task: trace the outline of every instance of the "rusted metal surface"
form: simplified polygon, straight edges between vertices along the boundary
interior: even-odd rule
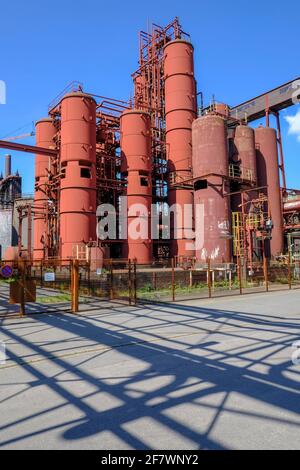
[[[48,182],[48,176],[51,164],[49,155],[41,154],[36,154],[35,159],[35,183],[34,204],[36,208],[34,216],[34,231],[33,254],[33,259],[43,259],[45,255],[45,249],[47,242],[47,225],[46,208],[48,201],[46,186]],[[46,118],[39,120],[36,124],[36,147],[53,148],[54,144],[54,138],[56,131],[52,118]]]
[[[195,190],[194,195],[194,201],[197,206],[203,206],[204,215],[203,224],[196,228],[196,239],[197,243],[196,258],[199,260],[204,261],[208,258],[215,262],[229,262],[231,258],[229,237],[230,229],[230,200],[225,194],[228,190],[226,182],[226,177],[228,177],[228,165],[227,138],[224,118],[216,115],[212,114],[198,118],[193,124],[193,174],[195,181],[204,177],[207,181],[207,188]]]
[[[284,202],[283,206],[284,212],[287,212],[300,211],[300,199],[294,199],[296,200],[292,200]]]
[[[61,156],[60,160],[62,172],[60,190],[60,258],[73,258],[74,250],[78,244],[86,243],[96,240],[96,101],[88,95],[78,92],[65,95],[61,103]]]
[[[36,154],[37,152],[39,155],[56,156],[58,152],[54,149],[49,149],[47,148],[28,145],[0,140],[0,148],[3,148],[16,151],[20,151],[23,152]]]
[[[132,110],[123,112],[121,119],[121,171],[124,178],[127,178],[127,196],[128,218],[128,239],[123,244],[123,257],[129,259],[135,260],[139,264],[146,263],[152,260],[152,245],[150,229],[150,215],[152,199],[152,190],[151,171],[152,167],[151,154],[151,123],[149,114],[140,110]],[[141,233],[140,237],[135,239],[131,232],[138,221],[144,219],[144,226],[147,233]],[[140,205],[140,210],[136,205]]]
[[[192,172],[192,123],[196,116],[196,85],[194,75],[193,46],[188,42],[180,39],[169,42],[165,47],[164,52],[165,107],[166,121],[166,137],[168,168],[170,174],[175,174],[177,179],[182,180],[191,178]],[[184,183],[173,186],[169,183],[168,201],[170,206],[176,203],[183,209],[186,204],[193,204],[193,197],[192,188],[189,189]],[[183,235],[174,233],[174,227],[171,227],[171,236],[170,257],[190,257],[194,255],[194,251],[189,249],[186,241]],[[178,232],[181,232],[183,228],[183,222],[178,220],[177,225]],[[189,227],[184,228],[188,230],[193,228],[191,220]]]
[[[234,144],[235,148],[236,158],[240,163],[241,174],[242,174],[244,180],[248,180],[252,182],[252,183],[256,183],[257,179],[256,160],[255,140],[254,131],[251,127],[244,125],[240,125],[235,128]]]
[[[266,108],[274,112],[281,110],[293,105],[297,94],[297,83],[299,84],[300,78],[294,80],[286,83],[276,88],[240,104],[230,109],[230,115],[237,120],[244,120],[245,116],[248,122],[264,117],[266,112]]]
[[[271,218],[273,222],[272,239],[270,242],[270,254],[273,256],[277,255],[283,252],[283,220],[281,196],[279,176],[278,156],[277,137],[275,129],[259,126],[255,131],[255,137],[257,157],[257,166],[258,184],[261,186],[268,186],[268,200]]]

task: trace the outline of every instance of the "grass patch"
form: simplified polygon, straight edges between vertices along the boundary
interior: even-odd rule
[[[53,304],[63,302],[70,302],[71,298],[70,294],[57,294],[59,295],[47,296],[41,296],[37,297],[36,301],[37,303],[46,304]]]

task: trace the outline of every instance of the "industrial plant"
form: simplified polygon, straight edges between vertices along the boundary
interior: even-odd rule
[[[11,175],[10,156],[6,157],[6,171],[0,182],[0,197],[1,211],[13,211],[14,201],[18,201],[16,235],[1,256],[7,258],[25,256],[31,260],[69,259],[90,260],[95,268],[101,267],[105,259],[130,259],[140,266],[172,258],[178,267],[185,263],[196,266],[209,260],[219,265],[241,262],[248,266],[263,259],[279,258],[288,252],[297,253],[300,249],[300,190],[287,188],[279,112],[295,103],[295,81],[287,83],[250,100],[232,107],[211,99],[205,104],[194,73],[194,46],[176,18],[165,27],[153,25],[150,32],[141,32],[137,70],[132,73],[134,96],[129,101],[105,97],[85,91],[81,83],[73,82],[49,105],[48,113],[35,123],[36,146],[31,146],[8,140],[0,140],[0,148],[35,153],[35,184],[33,200],[21,198],[21,179],[19,175]],[[97,208],[104,204],[115,208],[117,228],[123,215],[120,201],[125,197],[127,202],[126,232],[111,239],[97,236],[97,225],[102,216],[97,213]],[[153,206],[157,208],[159,238],[153,239],[150,229],[148,238],[131,236],[130,224],[144,218],[149,227],[153,224],[150,211]],[[171,209],[167,237],[162,236],[166,229],[163,215],[167,206]],[[187,206],[195,209],[187,223],[183,214]],[[270,115],[276,117],[276,129],[270,127]],[[146,207],[146,214],[134,209],[137,204]],[[262,124],[254,129],[249,124],[260,119]],[[186,234],[194,233],[194,245]]]

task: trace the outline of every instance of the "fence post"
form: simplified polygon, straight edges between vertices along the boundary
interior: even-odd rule
[[[72,312],[75,313],[79,311],[79,263],[77,259],[73,260],[72,261]]]
[[[43,281],[43,260],[41,260],[40,263],[40,285],[42,288],[44,284]]]
[[[132,301],[132,284],[131,267],[131,261],[129,258],[128,263],[128,283],[129,305],[131,305]]]
[[[207,278],[208,290],[209,298],[213,297],[212,296],[212,285],[211,268],[211,260],[209,257],[207,260]]]
[[[73,261],[72,258],[69,262],[69,269],[70,285],[70,291],[72,297],[73,287]]]
[[[171,261],[172,271],[172,301],[175,301],[175,264],[174,259],[173,257]]]
[[[230,268],[229,273],[229,290],[232,290],[232,272]]]
[[[20,315],[21,317],[25,315],[26,314],[25,303],[25,291],[26,275],[26,271],[25,260],[21,260],[19,264],[19,268],[21,272],[20,275],[20,280],[19,284],[21,288],[20,291]]]
[[[288,278],[289,288],[291,291],[292,287],[292,283],[291,268],[291,256],[290,247],[288,250]]]
[[[242,289],[242,275],[241,258],[239,255],[238,260],[238,274],[239,288],[239,292],[241,296],[243,292]]]
[[[135,306],[137,302],[137,276],[136,261],[134,261],[134,302]]]
[[[192,267],[189,272],[189,287],[192,288],[193,286],[193,274]]]
[[[265,255],[265,252],[263,252],[263,267],[265,283],[266,288],[266,292],[270,291],[269,290],[269,285],[268,274],[267,259]]]
[[[111,258],[110,261],[110,292],[109,296],[110,300],[113,300],[114,298],[113,281],[113,262]]]
[[[89,260],[88,265],[88,295],[91,295],[91,264]]]

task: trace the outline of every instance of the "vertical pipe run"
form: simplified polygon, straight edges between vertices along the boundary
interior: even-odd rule
[[[48,171],[50,168],[50,157],[36,154],[35,159],[35,182],[34,205],[34,231],[33,254],[33,259],[36,260],[43,259],[45,255],[45,248],[47,245],[47,212],[46,208],[48,201],[45,192],[48,179]],[[49,148],[54,148],[54,138],[56,131],[52,118],[45,118],[36,122],[36,145],[40,147]]]

